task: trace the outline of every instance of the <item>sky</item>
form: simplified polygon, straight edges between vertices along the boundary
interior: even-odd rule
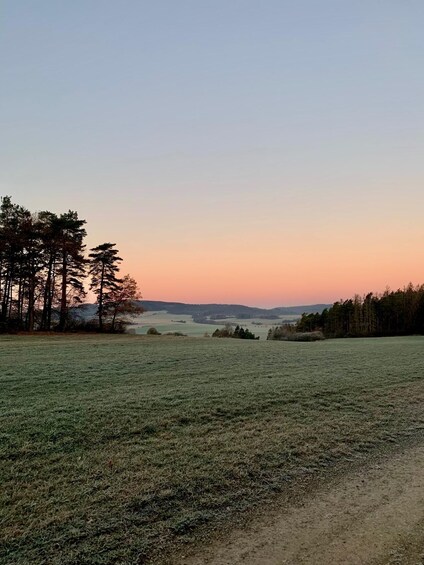
[[[240,303],[266,307],[329,302],[359,294],[424,282],[424,33],[424,2],[418,0],[158,0],[3,0],[0,5],[0,192],[32,210],[77,211],[87,222],[87,246],[115,242],[124,260],[121,273],[136,277],[145,300]]]

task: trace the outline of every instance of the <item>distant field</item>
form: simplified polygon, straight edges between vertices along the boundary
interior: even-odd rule
[[[26,565],[134,564],[157,559],[179,543],[195,541],[200,531],[210,531],[256,505],[260,505],[310,475],[319,475],[341,461],[354,460],[358,454],[369,454],[423,433],[424,425],[424,337],[342,340],[305,343],[129,336],[77,336],[0,337],[0,497],[0,563]]]
[[[216,324],[203,324],[195,323],[191,315],[181,314],[172,314],[165,312],[150,312],[145,313],[136,320],[132,328],[136,333],[141,335],[146,334],[150,327],[154,327],[162,333],[171,332],[181,332],[191,337],[199,337],[205,334],[212,334],[215,330],[224,326],[226,322],[241,326],[250,330],[262,340],[266,340],[267,335],[270,328],[282,323],[299,319],[299,316],[293,315],[283,315],[278,320],[257,318],[247,319],[242,319],[233,317],[220,321]]]
[[[207,333],[212,333],[219,326],[215,326],[207,324],[198,324],[194,322],[191,315],[181,314],[170,314],[166,312],[145,312],[140,318],[136,319],[131,328],[135,330],[138,335],[145,335],[150,327],[155,327],[160,333],[173,332],[180,332],[192,337],[200,337]]]

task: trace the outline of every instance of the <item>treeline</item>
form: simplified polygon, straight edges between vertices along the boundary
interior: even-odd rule
[[[85,244],[86,232],[85,227],[86,221],[78,217],[78,213],[70,210],[59,215],[48,211],[34,213],[12,202],[10,196],[0,198],[0,332],[17,331],[65,331],[77,328],[104,331],[118,331],[125,325],[128,316],[139,314],[142,310],[135,301],[140,298],[136,282],[128,275],[121,279],[117,275],[121,260],[113,243],[105,243],[93,248],[87,257]],[[96,321],[85,321],[76,314],[86,295],[86,284],[97,295],[97,306]]]
[[[248,328],[244,328],[238,325],[234,329],[230,323],[227,323],[223,328],[217,329],[213,332],[212,337],[225,338],[233,338],[255,340],[259,340],[259,336],[255,336]]]
[[[377,295],[370,293],[363,297],[357,295],[352,299],[335,302],[332,307],[325,309],[321,313],[309,314],[303,314],[295,329],[301,332],[322,331],[325,337],[354,337],[393,336],[419,334],[424,334],[424,285],[414,287],[411,283],[404,288],[393,291],[387,290],[382,294]]]

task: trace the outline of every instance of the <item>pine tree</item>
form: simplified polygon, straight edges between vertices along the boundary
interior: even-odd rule
[[[22,265],[24,261],[25,253],[25,237],[23,231],[23,225],[30,215],[30,212],[21,206],[12,203],[11,197],[6,196],[1,199],[0,214],[0,296],[1,300],[0,323],[3,329],[9,328],[12,320],[18,330],[20,321],[19,322],[20,295],[22,292],[22,278],[23,272]]]
[[[83,242],[86,235],[86,230],[82,227],[86,224],[85,220],[79,220],[77,212],[71,210],[66,213],[59,216],[58,221],[58,247],[59,265],[58,272],[60,279],[60,305],[59,330],[64,331],[66,326],[69,304],[81,302],[81,299],[85,294],[83,283],[85,276],[85,269],[86,261],[84,257],[85,246]]]
[[[109,243],[104,243],[92,249],[89,255],[91,281],[90,288],[97,295],[99,330],[103,331],[104,316],[107,308],[111,300],[111,293],[119,289],[119,285],[122,281],[117,276],[119,269],[118,265],[122,260],[118,255],[119,251],[115,248],[115,244]]]

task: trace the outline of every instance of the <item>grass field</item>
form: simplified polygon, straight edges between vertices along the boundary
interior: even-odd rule
[[[357,454],[369,454],[410,437],[422,435],[424,424],[424,337],[357,340],[338,340],[308,343],[127,336],[23,336],[0,338],[0,436],[1,442],[0,563],[30,565],[136,564],[158,558],[181,543],[194,541],[199,531],[210,531],[257,505],[261,505],[304,477],[319,475],[340,461],[354,460]]]
[[[226,322],[241,326],[248,329],[262,340],[266,340],[269,329],[285,322],[298,320],[300,316],[290,315],[283,315],[278,319],[251,318],[251,319],[230,318],[220,321],[216,324],[202,324],[193,321],[193,317],[190,315],[170,314],[166,312],[153,312],[147,311],[142,316],[135,318],[131,329],[140,335],[145,335],[150,327],[155,327],[160,333],[175,332],[180,332],[192,337],[201,337],[206,333],[210,335],[217,329],[222,328]]]

